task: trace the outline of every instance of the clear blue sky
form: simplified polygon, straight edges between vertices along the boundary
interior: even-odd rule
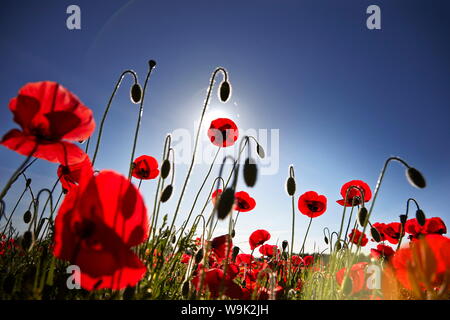
[[[84,103],[94,110],[96,121],[100,119],[118,75],[127,68],[135,69],[143,81],[149,59],[155,59],[158,65],[152,78],[146,102],[137,155],[149,154],[160,158],[164,136],[176,128],[193,129],[193,122],[198,119],[211,71],[218,65],[228,68],[234,94],[228,104],[220,106],[215,95],[210,110],[223,111],[243,128],[280,129],[280,169],[276,175],[261,176],[256,187],[250,190],[239,184],[257,200],[256,210],[239,217],[236,242],[246,250],[246,240],[253,229],[264,228],[273,233],[273,243],[290,238],[291,214],[290,200],[284,190],[288,164],[295,166],[299,194],[312,189],[328,197],[329,207],[324,215],[314,220],[307,249],[312,249],[315,241],[320,248],[324,248],[322,228],[338,229],[342,207],[336,204],[342,184],[353,179],[363,179],[373,188],[385,157],[398,155],[423,172],[429,185],[424,191],[413,188],[405,181],[403,168],[395,162],[388,170],[373,216],[374,221],[391,222],[404,212],[406,199],[415,196],[429,217],[440,216],[449,225],[450,215],[446,201],[450,195],[450,52],[449,1],[326,1],[143,1],[26,1],[8,0],[1,3],[0,20],[1,63],[0,118],[1,135],[16,126],[7,107],[9,100],[25,82],[47,80],[58,81],[78,95]],[[106,124],[102,149],[96,167],[126,172],[138,109],[128,101],[130,79],[126,79],[119,91]],[[30,169],[34,188],[49,187],[55,180],[56,165],[41,161]],[[23,158],[4,147],[0,152],[0,185],[4,183]],[[366,28],[366,9],[371,3],[381,6],[382,30],[371,31]],[[190,191],[182,205],[181,219],[190,208],[194,191],[200,184],[207,166],[195,166]],[[66,7],[77,3],[81,8],[82,30],[71,31],[66,28]],[[309,219],[296,213],[296,249],[300,246]],[[152,204],[156,181],[144,183],[143,190],[149,209]],[[177,196],[186,171],[186,165],[177,167]],[[171,213],[175,200],[162,207],[162,213]],[[17,194],[24,187],[17,183],[12,192]],[[11,194],[7,199],[8,209],[15,203]]]

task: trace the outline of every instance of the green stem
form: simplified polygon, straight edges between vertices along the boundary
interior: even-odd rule
[[[301,255],[303,255],[304,251],[304,247],[309,231],[312,221],[313,218],[310,218],[310,219],[306,233],[304,239],[301,250]]]

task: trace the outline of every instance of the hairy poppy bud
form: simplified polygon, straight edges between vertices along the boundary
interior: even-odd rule
[[[368,212],[366,208],[365,207],[361,207],[359,210],[358,214],[358,218],[359,224],[363,227],[367,224]]]
[[[123,293],[123,300],[130,300],[134,297],[135,291],[135,287],[133,287],[127,286]]]
[[[148,61],[150,69],[153,69],[156,65],[156,61],[154,60],[149,60],[149,63]]]
[[[174,234],[171,239],[172,244],[175,244],[176,240],[176,236]]]
[[[222,102],[227,102],[231,94],[231,87],[228,81],[223,81],[220,86],[219,93],[219,97]]]
[[[27,225],[31,220],[32,214],[30,210],[27,210],[23,216],[23,220]]]
[[[21,243],[22,247],[24,250],[28,250],[30,248],[33,241],[33,235],[31,231],[26,231],[23,236]]]
[[[189,294],[190,288],[190,284],[188,280],[187,280],[183,282],[182,287],[182,294],[184,298],[187,298]]]
[[[405,214],[403,214],[399,216],[400,218],[401,225],[402,223],[403,225],[406,224],[407,219],[407,215]]]
[[[342,246],[340,242],[338,240],[335,244],[335,250],[338,251],[342,248]]]
[[[240,248],[236,246],[234,248],[233,246],[232,255],[232,260],[233,262],[237,259],[236,258],[240,251]]]
[[[203,248],[200,248],[197,252],[195,256],[195,263],[197,264],[201,262],[204,256],[204,252]]]
[[[218,218],[222,220],[226,218],[232,209],[235,200],[234,191],[232,188],[226,188],[222,193],[219,199],[217,209],[218,214]]]
[[[282,243],[282,247],[283,251],[285,251],[288,245],[288,241],[286,240],[285,239]]]
[[[261,159],[265,158],[265,152],[263,148],[260,144],[257,144],[257,145],[256,149],[258,154]]]
[[[418,188],[425,188],[426,186],[426,182],[424,177],[423,176],[417,169],[411,167],[407,169],[406,174],[408,180],[410,184]]]
[[[134,104],[141,102],[142,96],[142,90],[141,86],[137,83],[135,83],[131,88],[130,92],[130,96],[131,100]]]
[[[424,226],[426,222],[426,217],[424,213],[421,209],[418,209],[416,212],[416,218],[418,223],[422,226]]]
[[[294,178],[289,176],[286,182],[286,189],[289,196],[293,196],[295,194],[296,188],[296,183]]]
[[[173,186],[171,184],[167,186],[166,186],[161,195],[160,201],[164,203],[165,202],[169,200],[172,194],[173,190]]]
[[[381,236],[377,229],[373,227],[371,229],[371,233],[372,237],[376,242],[380,242],[381,240]]]
[[[170,161],[167,159],[165,159],[162,164],[161,167],[161,177],[162,179],[166,179],[170,173],[171,165]]]
[[[234,228],[231,232],[231,237],[234,238],[235,236],[235,230]]]
[[[244,178],[244,180],[247,186],[252,187],[255,185],[257,178],[257,166],[252,159],[248,158],[247,158],[244,164],[243,172]]]
[[[329,240],[327,236],[324,237],[324,242],[328,245],[329,244]]]

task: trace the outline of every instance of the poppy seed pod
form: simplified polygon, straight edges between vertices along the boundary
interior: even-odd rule
[[[368,212],[366,208],[365,207],[361,207],[359,210],[358,214],[358,218],[359,224],[363,227],[367,224]]]
[[[130,96],[131,100],[134,104],[137,104],[141,102],[142,96],[142,90],[141,86],[137,83],[135,83],[131,88],[130,92]]]
[[[258,143],[256,149],[257,153],[261,159],[265,158],[265,151],[261,145],[259,144]]]
[[[232,188],[227,188],[221,195],[218,202],[217,209],[218,214],[218,218],[222,220],[226,218],[232,209],[235,200],[234,191]]]
[[[23,218],[24,223],[28,224],[31,220],[32,214],[30,210],[28,210],[24,213]]]
[[[285,239],[282,243],[282,248],[284,252],[286,250],[288,245],[288,241],[286,240]]]
[[[231,95],[231,87],[228,81],[223,81],[220,86],[219,92],[219,96],[220,100],[224,103],[227,102]]]
[[[172,194],[173,190],[173,186],[171,184],[167,186],[166,187],[163,191],[161,195],[160,201],[164,203],[165,202],[169,200]]]
[[[195,256],[195,263],[197,264],[201,262],[204,256],[204,252],[203,248],[200,248],[197,252]]]
[[[423,176],[417,169],[411,167],[407,169],[406,174],[408,180],[410,184],[418,188],[425,188],[426,186],[426,182],[424,177]]]
[[[403,225],[406,224],[407,220],[407,215],[405,214],[403,214],[399,216],[400,218],[401,225],[402,223]]]
[[[377,229],[373,227],[371,229],[371,233],[372,237],[376,242],[380,242],[381,240],[381,236]]]
[[[426,217],[424,213],[421,209],[418,209],[416,212],[416,218],[418,223],[422,226],[424,226],[426,222]]]
[[[166,179],[170,173],[171,165],[170,161],[167,159],[165,160],[164,160],[161,166],[161,177],[162,179]]]
[[[253,159],[247,158],[244,164],[243,172],[244,180],[247,186],[252,187],[256,184],[257,176],[257,165],[255,164]]]
[[[296,190],[296,183],[294,178],[289,176],[286,182],[286,189],[289,196],[293,196],[295,194]]]
[[[233,246],[232,253],[232,261],[235,262],[236,258],[240,251],[240,248],[236,246],[234,248]]]

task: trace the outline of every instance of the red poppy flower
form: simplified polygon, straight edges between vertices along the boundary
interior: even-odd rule
[[[8,148],[26,156],[32,155],[35,157],[67,165],[71,165],[81,162],[86,158],[86,154],[77,146],[67,141],[82,141],[88,138],[93,132],[95,128],[95,124],[92,111],[88,108],[72,93],[58,83],[47,81],[42,82],[29,83],[20,89],[18,95],[10,101],[9,107],[14,115],[14,121],[19,124],[22,130],[12,129],[2,139],[1,144]]]
[[[376,249],[371,249],[371,256],[377,259],[381,259],[382,258],[386,260],[388,260],[391,256],[395,254],[395,251],[389,246],[381,244],[378,244]]]
[[[314,262],[314,257],[310,255],[303,257],[303,260],[304,266],[308,266],[313,264]]]
[[[103,171],[96,175],[81,174],[80,185],[67,194],[59,210],[55,223],[55,243],[54,252],[55,256],[79,266],[81,271],[81,286],[88,290],[107,288],[115,290],[119,290],[129,286],[134,286],[145,274],[146,268],[131,248],[143,242],[148,236],[148,222],[147,211],[142,197],[136,187],[124,177],[112,171]]]
[[[401,236],[401,223],[397,222],[393,222],[388,224],[384,225],[383,232],[385,239],[391,243],[392,244],[396,244],[398,243]]]
[[[250,197],[248,193],[244,191],[240,191],[235,193],[235,207],[234,209],[241,212],[246,212],[250,211],[254,209],[256,205],[256,201],[251,197]]]
[[[259,252],[263,255],[268,257],[272,257],[277,254],[277,252],[279,253],[278,247],[275,245],[264,244],[259,248]]]
[[[132,176],[138,179],[147,180],[156,178],[159,174],[158,163],[154,157],[146,155],[142,155],[134,160],[133,165]]]
[[[298,204],[298,208],[301,213],[311,218],[317,217],[321,215],[326,211],[327,207],[327,199],[324,195],[320,195],[313,191],[308,191],[299,197]]]
[[[239,265],[243,264],[244,265],[250,265],[253,261],[254,260],[252,255],[248,254],[238,254],[236,258],[236,264]]]
[[[213,254],[217,257],[219,262],[224,259],[225,259],[227,255],[227,250],[231,254],[232,249],[228,250],[228,243],[230,243],[230,248],[234,247],[233,246],[233,242],[228,234],[214,238],[211,242],[211,249]]]
[[[79,163],[71,165],[60,165],[58,168],[57,173],[60,182],[64,190],[69,191],[74,187],[76,187],[80,181],[82,172],[85,174],[91,175],[93,174],[92,165],[88,156],[86,159]]]
[[[302,264],[303,262],[304,264],[304,260],[299,256],[295,255],[293,255],[291,259],[292,263],[294,266],[298,266]]]
[[[443,289],[448,292],[450,289],[450,282],[446,281],[450,278],[450,239],[440,235],[426,235],[424,238],[411,242],[409,247],[400,249],[391,259],[391,264],[400,283],[406,288],[410,290],[414,288],[419,289],[426,289],[428,283],[432,288],[431,290],[435,288]],[[446,285],[446,288],[439,288],[443,285]]]
[[[249,239],[249,242],[251,250],[253,250],[259,246],[263,244],[271,238],[271,236],[269,232],[265,230],[261,229],[259,230],[257,230],[252,233]]]
[[[215,145],[221,147],[226,147],[231,146],[237,141],[239,134],[238,128],[235,123],[231,120],[227,118],[219,118],[212,121],[209,129],[207,133],[209,137],[211,142]]]
[[[364,201],[367,202],[371,199],[372,195],[371,190],[368,184],[361,180],[353,180],[344,184],[341,189],[341,195],[343,199],[337,201],[337,203],[343,206],[347,206],[348,207],[353,205],[358,205],[362,203],[362,196],[359,190],[355,188],[351,188],[348,193],[346,204],[345,202],[345,198],[348,190],[351,186],[355,186],[361,188],[364,192]]]
[[[218,198],[222,193],[223,192],[222,189],[218,189],[214,191],[211,196],[211,200],[213,204],[215,204]]]
[[[211,294],[211,298],[217,298],[219,295],[222,284],[224,287],[223,293],[229,297],[233,299],[240,299],[242,295],[242,291],[241,287],[234,282],[228,273],[225,277],[223,270],[217,268],[213,268],[204,271],[203,270],[196,276],[192,279],[192,283],[196,291],[205,291],[207,287]],[[203,285],[202,288],[200,287],[203,271],[204,273]]]
[[[352,282],[352,294],[355,294],[367,288],[366,286],[365,277],[365,271],[368,264],[367,262],[361,262],[352,266],[349,273],[349,276]],[[340,286],[341,285],[342,285],[343,280],[346,273],[346,268],[343,268],[336,273],[336,280]]]
[[[191,258],[191,256],[189,254],[183,253],[181,260],[181,263],[186,264],[188,264]]]
[[[441,218],[437,217],[427,218],[424,226],[421,226],[418,222],[416,218],[408,220],[405,225],[405,229],[406,233],[410,234],[410,239],[416,239],[423,235],[432,234],[437,234],[441,235],[447,233],[447,229],[445,224]]]
[[[359,240],[360,239],[361,239],[361,243],[360,244],[362,247],[366,245],[368,241],[368,239],[366,235],[361,232],[357,229],[353,229],[351,233],[348,235],[349,239],[349,241],[353,242],[354,244],[358,244]]]

